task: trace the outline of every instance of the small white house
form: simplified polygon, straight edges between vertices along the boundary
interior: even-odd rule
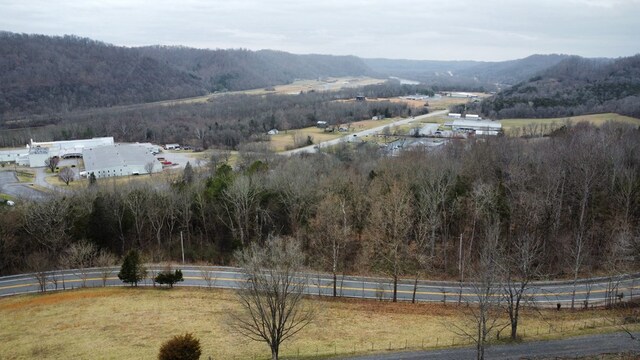
[[[165,144],[164,149],[167,150],[171,150],[180,149],[180,145],[176,143],[172,144]]]
[[[270,135],[276,135],[280,132],[276,129],[272,129],[268,131],[267,134]]]
[[[317,127],[320,128],[326,128],[328,127],[328,123],[325,121],[317,121]]]

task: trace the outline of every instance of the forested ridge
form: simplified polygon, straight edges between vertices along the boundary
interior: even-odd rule
[[[341,273],[377,274],[392,277],[454,277],[458,275],[460,252],[465,263],[473,265],[487,242],[495,242],[506,260],[523,248],[516,244],[528,243],[534,250],[538,278],[570,277],[626,272],[638,266],[640,250],[640,138],[637,128],[611,122],[598,129],[586,124],[569,125],[548,138],[532,139],[498,137],[481,141],[454,141],[437,151],[410,150],[397,157],[382,157],[377,146],[364,144],[354,148],[346,144],[326,153],[287,158],[263,152],[241,152],[235,170],[225,164],[224,154],[214,155],[208,166],[197,172],[189,167],[168,182],[122,186],[104,182],[74,193],[54,194],[45,201],[21,201],[14,207],[0,207],[0,275],[29,270],[29,257],[54,269],[67,248],[83,240],[121,257],[130,249],[139,249],[149,261],[179,260],[181,232],[184,239],[187,260],[229,264],[233,250],[276,236],[301,240],[312,268]]]
[[[296,55],[280,51],[266,50],[257,51],[241,50],[208,50],[183,47],[154,46],[137,48],[141,53],[187,73],[201,80],[204,86],[211,92],[217,91],[254,89],[292,82],[297,79],[312,79],[328,76],[357,76],[368,75],[372,73],[364,63],[359,58],[352,56],[310,55]]]
[[[0,105],[0,120],[34,114],[55,114],[81,109],[150,102],[161,100],[191,97],[217,91],[250,89],[288,83],[298,78],[313,78],[329,76],[353,76],[369,74],[369,70],[359,58],[345,56],[297,55],[274,51],[226,50],[203,50],[180,47],[160,47],[126,48],[75,36],[65,36],[61,37],[0,32]]]
[[[73,36],[53,37],[38,35],[5,33],[0,33],[0,119],[21,115],[65,112],[79,109],[146,102],[174,98],[202,95],[205,91],[200,82],[187,74],[140,53],[134,49],[119,47],[88,39]]]
[[[618,59],[614,61],[605,59],[588,59],[577,57],[571,57],[529,79],[501,92],[483,101],[479,108],[473,108],[492,118],[551,118],[596,113],[614,112],[634,117],[640,117],[640,54],[632,57]]]
[[[449,61],[415,60],[365,59],[365,63],[373,70],[377,72],[423,82],[438,90],[481,91],[495,91],[509,87],[527,79],[569,57],[569,55],[549,54],[551,55],[532,55],[522,59],[494,62],[470,61]]]

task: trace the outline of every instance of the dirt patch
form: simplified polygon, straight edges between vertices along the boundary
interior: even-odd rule
[[[120,291],[106,292],[102,289],[98,290],[88,290],[80,292],[76,291],[51,293],[46,296],[38,295],[33,295],[27,299],[24,298],[10,299],[15,300],[8,303],[0,303],[0,310],[14,310],[30,308],[42,306],[49,306],[72,301],[83,300],[95,298],[101,298],[116,295]]]

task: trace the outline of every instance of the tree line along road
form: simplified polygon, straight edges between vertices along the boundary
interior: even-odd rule
[[[46,283],[41,275],[39,283],[37,274],[24,274],[0,277],[0,297],[28,293],[41,292],[41,281],[47,291],[63,290],[82,287],[115,286],[125,285],[116,277],[120,267],[98,268],[53,271],[42,273],[46,279]],[[398,282],[398,301],[411,301],[415,293],[416,302],[475,302],[474,284],[436,281],[419,281],[414,290],[414,280],[405,279]],[[586,301],[592,305],[602,304],[611,294],[621,301],[632,300],[640,295],[640,273],[632,275],[621,275],[616,278],[615,295],[610,293],[611,284],[608,278],[583,279],[578,281],[575,298],[576,306],[582,306]],[[181,269],[184,275],[184,281],[176,286],[199,287],[211,287],[231,289],[237,288],[240,282],[247,281],[242,269],[231,267],[197,266],[173,266],[174,269]],[[337,295],[343,297],[391,300],[393,291],[393,285],[390,279],[367,277],[346,276],[337,278]],[[526,294],[529,301],[539,306],[570,306],[574,284],[570,281],[532,282]],[[320,273],[300,273],[300,281],[307,282],[306,293],[310,295],[332,296],[333,284],[332,275]],[[147,265],[149,275],[155,274],[167,267],[161,265]],[[149,276],[140,285],[145,286],[153,286]]]

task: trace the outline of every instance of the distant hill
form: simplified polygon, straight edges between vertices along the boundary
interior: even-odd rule
[[[480,105],[480,111],[487,116],[494,118],[540,118],[570,116],[593,113],[613,112],[634,117],[640,117],[640,54],[636,56],[614,60],[606,59],[587,59],[575,56],[564,60],[554,66],[542,71],[535,76],[495,95],[483,101]]]
[[[255,52],[247,50],[209,50],[180,47],[155,46],[138,48],[141,53],[165,64],[181,70],[200,80],[208,91],[243,90],[289,83],[297,79],[311,79],[330,76],[353,76],[368,75],[372,73],[362,60],[353,56],[305,55],[296,55],[280,51],[264,50]]]
[[[423,82],[431,86],[451,90],[459,89],[466,90],[480,89],[490,91],[497,90],[510,86],[527,79],[537,73],[552,66],[569,57],[568,55],[533,55],[522,59],[498,62],[458,61],[431,61],[409,60],[365,59],[365,63],[374,71],[379,73]]]
[[[90,39],[73,36],[57,37],[0,32],[0,120],[0,126],[2,119],[38,114],[52,114],[83,109],[140,103],[197,96],[216,91],[258,88],[288,83],[299,78],[366,75],[372,72],[359,58],[349,56],[297,55],[275,51],[221,50],[201,50],[182,47],[154,47],[132,48],[115,46]]]
[[[134,49],[114,46],[88,39],[73,36],[55,37],[7,33],[2,32],[0,38],[0,116],[8,116],[21,114],[40,114],[53,113],[85,108],[145,102],[204,94],[205,90],[198,79],[147,56]]]

